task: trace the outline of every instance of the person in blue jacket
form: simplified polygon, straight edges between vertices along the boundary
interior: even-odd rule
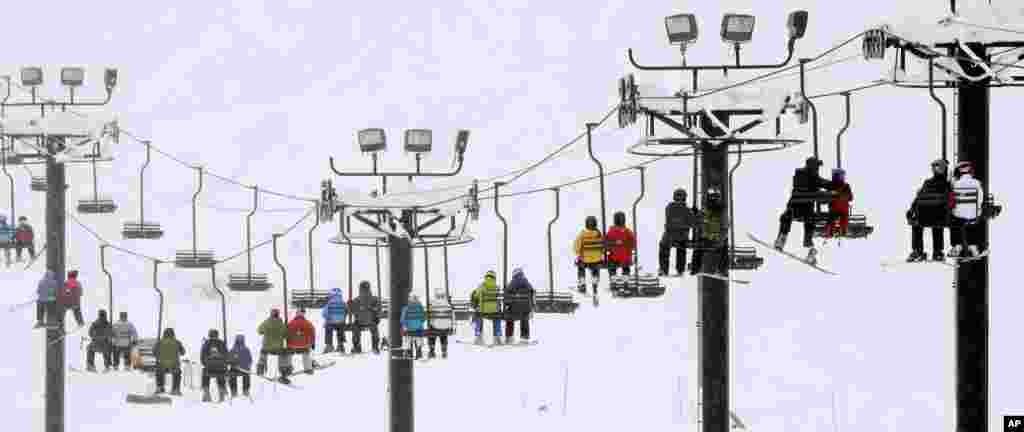
[[[338,353],[345,354],[345,322],[347,315],[347,305],[343,298],[343,293],[341,289],[337,288],[333,288],[329,292],[328,302],[322,310],[326,340],[324,354],[330,353],[335,351],[334,338],[331,334],[336,333],[338,341],[337,348]]]
[[[400,320],[404,335],[411,338],[411,346],[414,350],[416,359],[422,358],[422,345],[426,324],[426,312],[417,295],[410,295],[408,304],[401,310]]]
[[[12,264],[10,248],[14,247],[15,237],[15,227],[11,225],[7,222],[6,215],[0,215],[0,246],[4,251],[6,267],[10,268]]]
[[[251,379],[250,374],[252,362],[252,355],[250,350],[245,344],[245,336],[239,333],[235,338],[234,344],[229,353],[230,359],[230,372],[228,376],[228,385],[232,399],[237,396],[237,381],[238,377],[242,377],[242,384],[243,394],[246,398],[250,396]]]

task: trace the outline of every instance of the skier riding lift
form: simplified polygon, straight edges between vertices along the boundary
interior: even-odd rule
[[[774,245],[777,250],[783,251],[793,220],[802,220],[804,229],[803,246],[809,249],[806,261],[813,264],[817,253],[812,240],[815,220],[815,209],[817,205],[816,199],[812,200],[797,200],[796,194],[805,196],[818,194],[825,190],[831,190],[835,187],[830,181],[820,177],[819,172],[822,162],[817,158],[812,156],[806,159],[804,167],[796,169],[793,178],[793,185],[792,194],[785,210],[780,216],[780,226],[779,233]]]
[[[958,164],[956,172],[957,178],[953,184],[953,195],[951,195],[952,212],[951,231],[951,242],[953,246],[949,255],[961,258],[966,244],[966,253],[971,257],[980,255],[979,244],[978,220],[981,215],[980,209],[982,200],[985,195],[982,184],[974,176],[974,168],[972,163],[968,161],[962,161]]]
[[[666,217],[663,235],[659,244],[659,276],[667,276],[672,247],[676,250],[675,268],[677,275],[684,275],[686,260],[686,243],[690,238],[690,231],[694,226],[696,209],[687,208],[687,194],[684,189],[680,188],[674,191],[672,201],[666,206],[665,213]]]
[[[912,245],[912,251],[906,262],[924,261],[927,257],[924,251],[923,234],[925,227],[930,227],[932,234],[932,260],[937,261],[944,261],[944,227],[949,224],[950,215],[948,198],[953,190],[947,175],[948,163],[945,159],[937,159],[931,163],[932,176],[924,181],[906,215],[907,219],[911,226]]]

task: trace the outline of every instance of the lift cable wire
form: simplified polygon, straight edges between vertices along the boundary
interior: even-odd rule
[[[249,248],[244,249],[236,254],[220,260],[215,261],[217,265],[230,261],[243,255],[250,251],[254,251],[273,242],[273,238],[259,243]],[[317,212],[318,208],[313,208],[308,211],[305,216],[296,221],[293,225],[281,233],[281,237],[287,236],[290,233],[304,221]]]
[[[71,219],[79,226],[97,240],[100,244],[125,253],[145,260],[165,262],[171,262],[174,260],[168,259],[162,259],[153,257],[134,251],[120,247],[106,240],[95,231],[81,221],[71,212],[66,212],[66,215]]]

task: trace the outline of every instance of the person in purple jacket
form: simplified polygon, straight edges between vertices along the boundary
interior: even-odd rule
[[[237,397],[237,381],[238,377],[242,377],[242,389],[244,397],[250,397],[250,393],[251,379],[250,374],[252,362],[252,357],[250,349],[245,344],[245,340],[244,335],[240,334],[235,337],[234,344],[230,351],[230,371],[228,375],[228,384],[232,398]]]

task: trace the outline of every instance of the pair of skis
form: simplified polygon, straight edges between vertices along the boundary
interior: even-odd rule
[[[751,233],[748,233],[748,238],[753,241],[773,251],[777,252],[793,259],[819,271],[823,273],[838,276],[840,275],[827,269],[809,261],[805,258],[799,256],[795,254],[784,250],[776,249],[773,245],[758,238]]]

